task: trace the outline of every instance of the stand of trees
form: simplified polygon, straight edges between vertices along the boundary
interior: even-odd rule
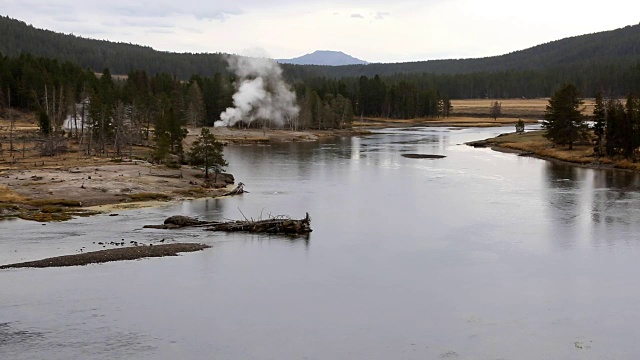
[[[583,102],[577,89],[574,84],[566,84],[561,87],[551,98],[546,108],[544,126],[547,131],[545,136],[555,144],[564,145],[568,145],[569,149],[573,148],[574,143],[588,139],[588,127],[581,113],[583,105]]]
[[[586,143],[591,139],[595,145],[594,152],[597,156],[604,154],[611,157],[622,157],[636,161],[640,147],[640,99],[633,95],[629,95],[625,101],[615,98],[605,99],[601,92],[596,95],[592,119],[593,124],[590,130],[586,123],[587,118],[581,114],[583,102],[578,89],[572,84],[565,84],[550,98],[545,115],[544,127],[547,131],[545,136],[557,145],[568,145],[570,150],[575,143]]]
[[[640,99],[630,94],[624,103],[618,99],[610,99],[606,101],[604,113],[605,123],[604,135],[605,141],[605,148],[607,156],[622,156],[626,158],[636,160],[638,149],[640,146]]]
[[[43,135],[74,137],[85,146],[86,152],[102,155],[114,153],[117,157],[131,149],[131,145],[154,139],[159,148],[155,156],[159,162],[170,153],[181,154],[185,126],[212,126],[226,108],[232,106],[232,96],[235,91],[233,76],[217,73],[211,78],[194,75],[186,82],[166,73],[150,75],[140,70],[130,71],[126,77],[112,76],[109,69],[103,69],[100,75],[69,62],[60,63],[56,60],[32,56],[27,54],[15,58],[0,56],[0,102],[17,108],[46,114],[51,126],[43,127]],[[436,88],[412,80],[362,76],[358,78],[333,79],[315,78],[294,84],[300,110],[299,116],[288,120],[286,126],[295,129],[330,129],[351,127],[354,116],[399,118],[430,117],[447,117],[452,109],[450,100]]]

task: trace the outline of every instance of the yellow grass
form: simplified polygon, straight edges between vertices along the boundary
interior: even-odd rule
[[[24,196],[20,195],[6,187],[7,186],[0,185],[0,203],[17,203],[22,202],[26,200]]]
[[[521,134],[514,133],[485,140],[484,143],[489,146],[494,146],[531,153],[541,157],[560,160],[583,165],[600,166],[608,166],[616,168],[636,171],[640,171],[640,163],[636,163],[626,159],[604,157],[596,158],[594,154],[592,145],[575,145],[571,151],[567,146],[555,146],[543,136],[544,131],[534,131]]]
[[[520,118],[499,117],[495,120],[491,118],[485,117],[455,116],[444,118],[425,118],[403,119],[379,118],[373,118],[369,117],[356,120],[353,124],[354,127],[361,128],[387,126],[408,126],[415,125],[438,126],[465,127],[488,127],[501,126],[509,124],[515,124]],[[536,119],[521,119],[526,123],[537,123]]]
[[[479,116],[489,116],[491,104],[495,101],[501,102],[501,111],[504,116],[511,117],[530,117],[542,119],[548,103],[549,98],[541,98],[537,99],[477,99],[455,100],[451,101],[453,108],[452,115],[463,114],[473,114]],[[584,99],[584,105],[583,114],[590,115],[593,113],[594,99]]]

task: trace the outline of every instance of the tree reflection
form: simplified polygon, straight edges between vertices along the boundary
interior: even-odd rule
[[[613,170],[602,170],[595,171],[593,188],[594,190],[593,203],[591,211],[592,220],[597,224],[603,223],[607,225],[621,224],[628,225],[632,223],[631,218],[633,211],[637,209],[638,199],[638,190],[640,187],[640,177],[636,174],[628,172]]]
[[[561,221],[566,225],[571,225],[580,214],[578,210],[579,193],[577,167],[549,161],[545,169],[546,179],[548,183],[549,195],[549,203],[554,211],[553,218]]]

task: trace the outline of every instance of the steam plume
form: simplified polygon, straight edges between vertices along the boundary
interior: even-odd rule
[[[220,116],[221,120],[215,122],[214,126],[231,126],[241,120],[251,122],[257,119],[271,120],[278,126],[282,126],[288,118],[298,116],[299,108],[296,103],[296,97],[282,77],[282,69],[275,61],[265,58],[254,58],[235,56],[229,56],[227,60],[230,68],[238,78],[236,85],[237,89],[233,97],[234,107],[227,108]]]

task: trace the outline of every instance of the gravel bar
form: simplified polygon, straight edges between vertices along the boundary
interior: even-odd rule
[[[127,260],[134,260],[142,258],[154,257],[175,256],[183,252],[193,252],[202,250],[210,247],[209,245],[194,243],[179,243],[177,244],[170,244],[147,246],[139,246],[104,250],[79,254],[55,257],[34,261],[10,264],[0,266],[0,269],[19,268],[39,268],[58,267],[79,266],[91,264]]]

